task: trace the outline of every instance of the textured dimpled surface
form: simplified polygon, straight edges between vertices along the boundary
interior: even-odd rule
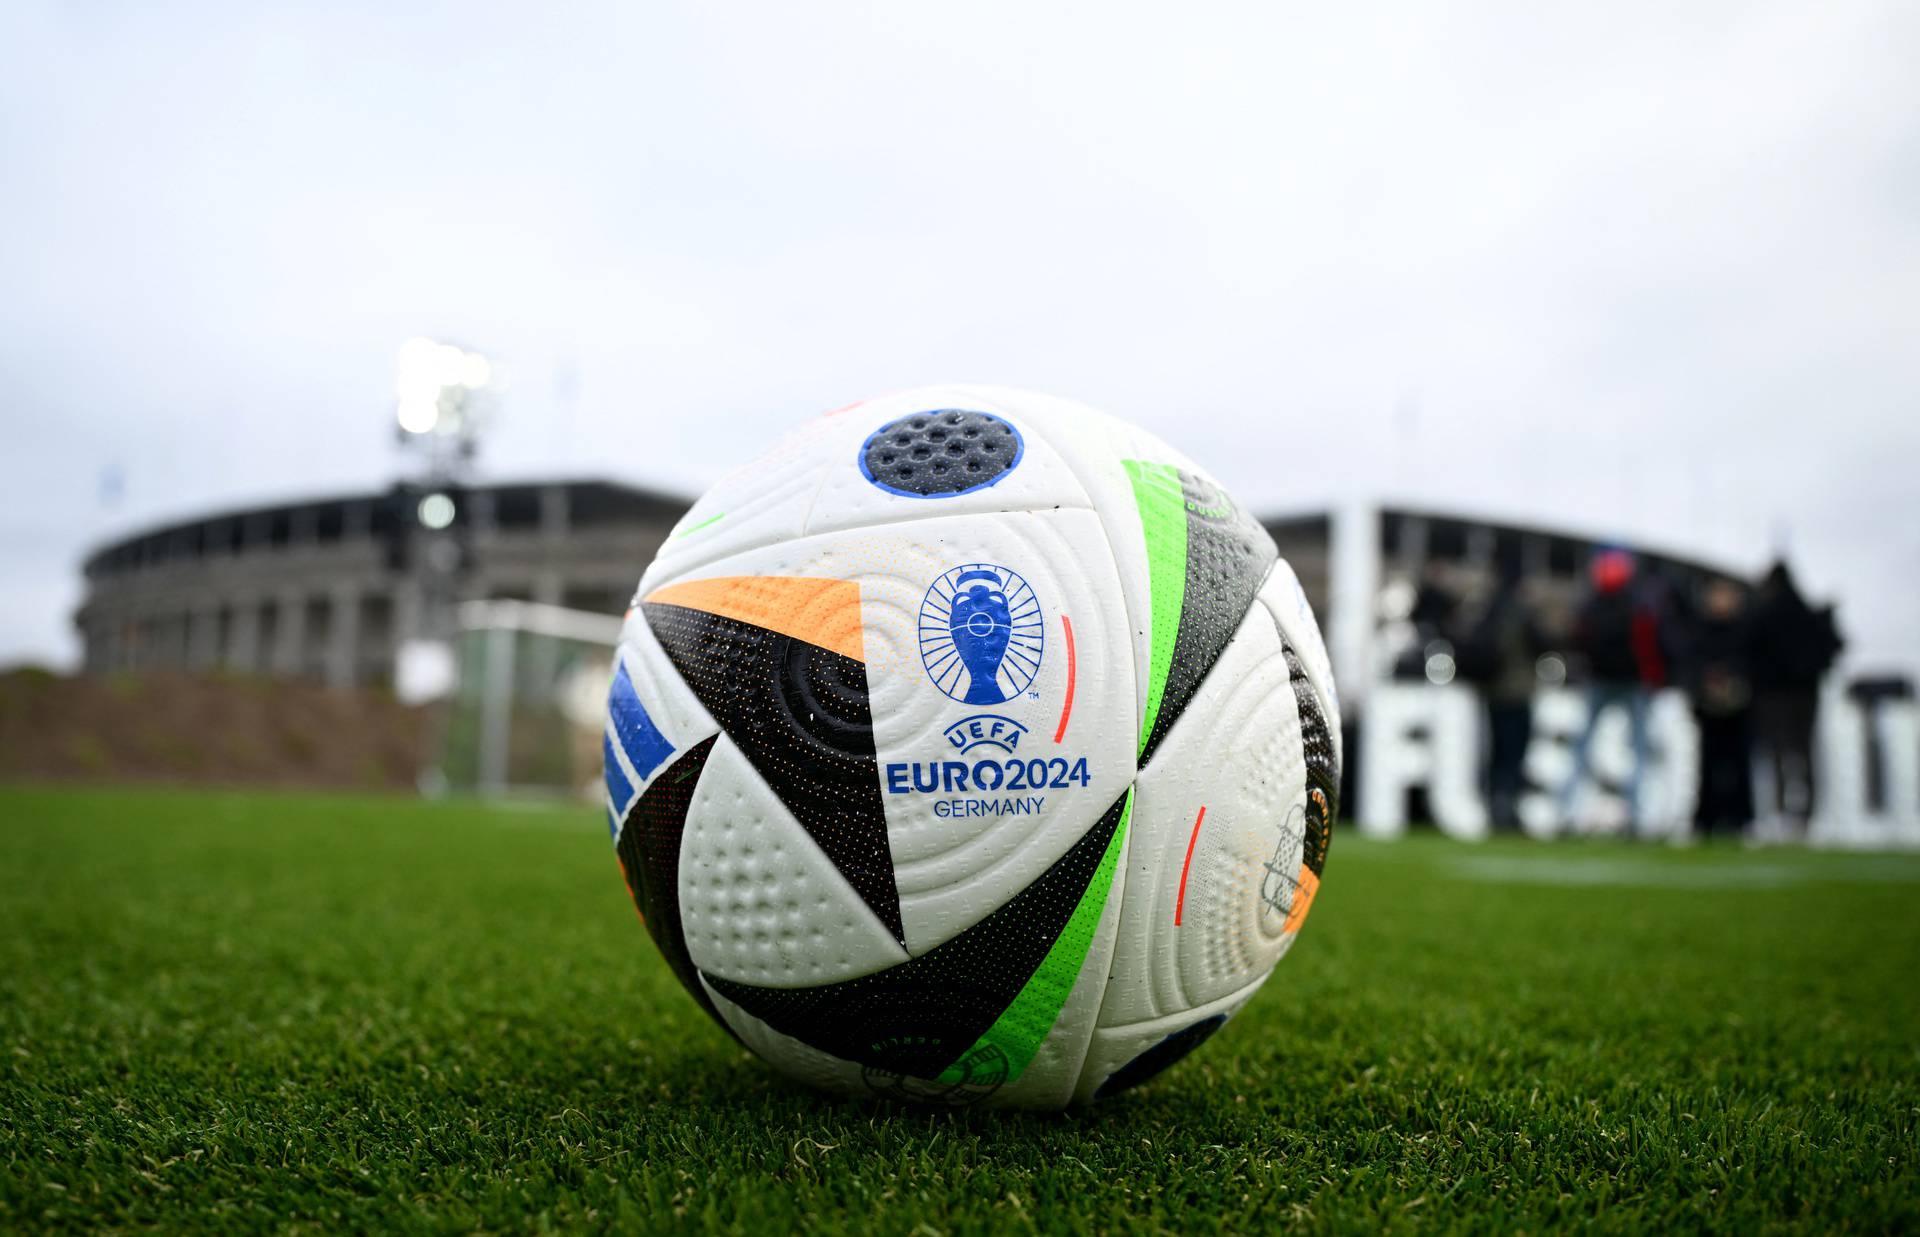
[[[908,415],[889,422],[867,439],[861,457],[866,474],[876,483],[895,491],[926,497],[960,493],[989,485],[1011,470],[1021,454],[1021,441],[1012,426],[1000,418],[981,411],[946,409]]]
[[[773,1028],[844,1059],[887,1071],[933,1079],[962,1056],[1015,998],[1072,918],[1124,814],[1124,796],[1059,860],[1038,879],[981,922],[934,950],[890,969],[842,983],[812,988],[758,988],[709,977],[717,991]]]
[[[683,835],[679,885],[680,909],[688,949],[703,971],[758,985],[787,987],[830,982],[904,960],[905,954],[855,896],[849,896],[830,861],[805,835],[738,750],[726,742],[710,761]]]

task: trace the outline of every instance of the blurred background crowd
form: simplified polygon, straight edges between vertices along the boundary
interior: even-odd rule
[[[1640,793],[1649,757],[1649,716],[1656,692],[1673,687],[1684,692],[1699,734],[1693,826],[1698,834],[1743,833],[1758,820],[1770,836],[1803,837],[1816,800],[1816,722],[1823,683],[1844,645],[1831,606],[1814,606],[1802,594],[1786,562],[1777,562],[1756,581],[1715,573],[1690,581],[1642,565],[1631,550],[1611,546],[1592,556],[1586,588],[1571,607],[1546,603],[1512,562],[1476,594],[1457,591],[1448,566],[1435,563],[1421,581],[1410,613],[1414,637],[1394,668],[1400,677],[1424,677],[1438,660],[1479,695],[1485,708],[1485,784],[1494,828],[1517,831],[1535,699],[1543,681],[1583,683],[1587,717],[1573,745],[1573,771],[1555,788],[1561,815],[1571,815],[1578,785],[1589,775],[1593,739],[1610,710],[1628,718],[1632,762],[1625,781],[1629,829],[1638,829],[1645,813]]]

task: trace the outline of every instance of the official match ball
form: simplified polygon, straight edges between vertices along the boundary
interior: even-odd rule
[[[650,934],[690,996],[742,1044],[787,1075],[828,1091],[939,1104],[1060,1108],[1143,1083],[1199,1046],[1255,994],[1301,930],[1321,881],[1340,777],[1341,731],[1328,657],[1300,584],[1265,532],[1197,465],[1144,431],[1076,403],[1008,390],[963,385],[894,393],[821,416],[714,487],[680,521],[642,578],[618,646],[604,745],[609,821],[624,878]]]

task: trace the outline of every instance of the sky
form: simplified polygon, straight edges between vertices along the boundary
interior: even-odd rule
[[[393,352],[421,334],[484,350],[511,376],[483,462],[489,477],[604,476],[693,493],[804,418],[878,391],[970,379],[1077,397],[1154,429],[1206,465],[1251,509],[1277,513],[1367,497],[1549,524],[1758,569],[1784,547],[1810,591],[1839,601],[1854,670],[1920,667],[1920,5],[1893,2],[1372,5],[1045,3],[242,4],[12,3],[0,7],[0,572],[0,661],[74,665],[80,560],[88,547],[151,522],[260,500],[382,487],[403,467],[392,429]]]

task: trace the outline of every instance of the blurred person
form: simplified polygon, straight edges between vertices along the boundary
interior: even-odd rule
[[[1459,603],[1459,597],[1452,584],[1447,566],[1441,561],[1429,561],[1423,569],[1410,618],[1423,642],[1446,637],[1450,631]]]
[[[1452,584],[1450,571],[1444,562],[1428,561],[1422,570],[1407,618],[1411,631],[1411,641],[1395,655],[1393,669],[1394,678],[1417,681],[1426,679],[1428,659],[1434,652],[1443,651],[1451,655],[1453,649],[1453,630],[1460,604],[1459,596]]]
[[[1816,790],[1813,745],[1820,685],[1843,646],[1830,607],[1815,609],[1803,597],[1783,560],[1773,565],[1757,589],[1752,620],[1751,666],[1754,695],[1753,713],[1754,733],[1761,765],[1771,780],[1761,814],[1789,837],[1802,837],[1814,807]]]
[[[1503,565],[1496,587],[1476,621],[1463,633],[1456,659],[1461,677],[1481,691],[1485,704],[1489,737],[1487,774],[1488,796],[1494,827],[1499,830],[1519,829],[1518,802],[1524,786],[1524,761],[1531,737],[1537,660],[1546,644],[1517,565]]]
[[[1667,660],[1660,608],[1651,584],[1636,589],[1638,566],[1633,554],[1619,548],[1597,554],[1590,567],[1590,592],[1577,613],[1573,628],[1574,647],[1583,654],[1590,675],[1587,718],[1574,747],[1574,766],[1557,797],[1561,820],[1570,820],[1574,797],[1590,770],[1591,743],[1605,713],[1616,706],[1627,710],[1631,730],[1631,763],[1626,785],[1629,832],[1637,833],[1642,826],[1641,795],[1649,753],[1648,722],[1652,693],[1667,682]]]
[[[1706,585],[1698,613],[1688,625],[1688,655],[1685,683],[1699,733],[1699,757],[1695,825],[1707,838],[1721,832],[1739,834],[1754,818],[1753,776],[1753,690],[1751,656],[1752,635],[1744,592],[1735,581],[1720,576]]]

